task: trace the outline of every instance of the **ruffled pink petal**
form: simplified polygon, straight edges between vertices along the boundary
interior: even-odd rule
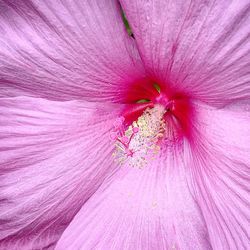
[[[0,249],[17,250],[26,249],[48,249],[52,248],[69,222],[86,201],[98,188],[106,177],[115,167],[112,156],[113,146],[109,139],[110,135],[109,130],[113,127],[113,123],[118,111],[117,107],[108,106],[100,108],[92,104],[74,101],[64,102],[57,102],[25,97],[7,98],[0,99],[0,229]]]
[[[240,1],[236,0],[230,1],[225,0],[207,1],[187,1],[183,0],[179,1],[172,1],[160,0],[162,1],[121,0],[121,2],[133,31],[142,59],[148,72],[153,78],[163,82],[177,91],[183,91],[190,95],[213,105],[224,105],[237,100],[247,99],[250,97],[249,56],[250,45],[249,40],[249,25],[250,19],[249,10],[250,6],[249,1],[245,0]]]
[[[117,2],[112,0],[72,1],[48,0],[43,1],[31,0],[24,1],[0,0],[0,97],[25,95],[43,97],[55,100],[69,100],[74,99],[119,101],[123,97],[123,92],[126,84],[144,76],[144,70],[141,65],[137,50],[134,46],[134,41],[127,33],[121,17],[120,7]]]
[[[201,121],[199,130],[203,133],[197,143],[197,147],[191,154],[193,161],[193,178],[195,178],[196,199],[201,209],[208,228],[209,236],[213,249],[248,249],[250,242],[249,230],[250,226],[249,220],[250,216],[250,191],[249,187],[250,181],[250,161],[249,157],[250,147],[250,112],[241,107],[236,110],[216,110],[206,107],[201,107],[199,112]]]
[[[150,250],[155,249],[159,250],[172,249],[211,249],[203,219],[198,206],[192,196],[191,190],[189,189],[187,180],[190,177],[182,162],[184,157],[182,150],[176,148],[163,155],[152,164],[142,169],[134,168],[127,166],[121,167],[120,171],[108,181],[92,196],[75,217],[72,222],[63,234],[56,247],[56,250],[77,249],[97,249],[95,250],[108,249],[113,250],[117,249]]]

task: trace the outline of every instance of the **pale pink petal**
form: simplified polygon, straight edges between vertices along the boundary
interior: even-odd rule
[[[120,5],[114,0],[69,1],[51,0],[30,0],[24,1],[0,0],[0,97],[24,95],[44,97],[55,100],[87,99],[116,101],[120,100],[126,84],[144,76],[141,64],[137,50],[134,46],[134,40],[127,33],[121,17]]]
[[[200,119],[199,129],[202,133],[196,143],[196,149],[191,152],[191,156],[193,160],[193,176],[195,180],[196,198],[201,209],[208,228],[209,236],[213,249],[248,249],[250,244],[250,238],[249,231],[250,225],[249,221],[250,215],[250,190],[249,186],[250,180],[250,161],[249,157],[250,147],[250,112],[241,107],[241,110],[216,110],[206,107],[200,107],[199,115]]]
[[[95,105],[76,101],[58,102],[26,97],[0,99],[0,231],[0,249],[16,250],[25,249],[46,249],[53,246],[65,228],[77,212],[86,201],[98,188],[106,177],[115,167],[112,156],[113,146],[109,139],[110,135],[109,131],[113,126],[114,120],[117,116],[118,109],[109,105],[101,108]]]
[[[120,249],[142,250],[188,249],[211,249],[207,234],[206,227],[198,206],[192,196],[191,191],[188,186],[189,172],[182,163],[184,156],[181,148],[176,148],[163,155],[152,164],[141,169],[128,166],[123,166],[118,173],[103,184],[100,188],[86,203],[63,234],[56,247],[56,250],[78,249],[80,250],[93,249],[97,250],[106,249],[113,250]]]
[[[168,148],[154,164],[140,169],[123,166],[119,173],[105,182],[83,207],[63,234],[57,245],[56,250],[67,249],[149,249],[246,249],[249,245],[249,237],[248,233],[249,225],[249,170],[250,112],[239,106],[237,110],[219,110],[196,103],[197,121],[193,125],[195,140],[190,143],[184,140],[182,145]]]
[[[190,95],[213,105],[224,105],[236,100],[246,99],[250,97],[250,78],[249,69],[250,65],[249,56],[250,47],[249,34],[250,12],[250,4],[248,0],[234,0],[230,1],[224,0],[209,1],[205,0],[198,1],[184,0],[177,1],[167,0],[156,1],[152,0],[147,1],[139,0],[132,1],[128,0],[121,0],[122,5],[132,28],[142,59],[149,74],[154,78],[177,91],[183,91]]]

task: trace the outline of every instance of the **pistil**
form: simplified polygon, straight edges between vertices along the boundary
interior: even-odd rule
[[[135,121],[126,129],[124,123],[120,124],[121,126],[117,129],[116,125],[125,120],[124,118],[119,118],[116,122],[114,128],[113,134],[113,138],[115,141],[115,151],[114,155],[117,161],[121,164],[127,164],[133,167],[137,167],[141,168],[147,165],[150,161],[154,159],[157,154],[160,150],[161,146],[161,141],[164,136],[165,128],[166,125],[164,119],[164,115],[166,111],[164,107],[160,104],[156,104],[153,108],[147,108],[139,118]]]

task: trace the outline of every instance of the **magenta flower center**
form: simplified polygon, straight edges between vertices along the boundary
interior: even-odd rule
[[[191,111],[191,108],[189,100],[185,95],[177,94],[174,95],[169,91],[161,87],[156,83],[146,85],[144,84],[134,86],[128,93],[127,103],[126,107],[117,121],[115,122],[111,137],[115,142],[115,150],[114,155],[119,162],[123,164],[126,163],[131,166],[142,167],[146,165],[158,155],[161,151],[163,149],[170,144],[180,143],[184,137],[190,137],[189,123]]]

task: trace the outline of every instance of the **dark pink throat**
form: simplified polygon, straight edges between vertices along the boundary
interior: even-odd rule
[[[125,119],[125,125],[129,126],[140,117],[147,108],[152,108],[156,105],[160,105],[164,107],[166,111],[164,118],[167,124],[173,127],[173,129],[177,130],[179,135],[182,136],[191,137],[192,132],[191,125],[194,118],[194,114],[190,99],[186,94],[167,89],[164,84],[157,84],[154,82],[142,82],[138,82],[130,87],[124,102],[128,103],[122,113],[122,115]]]

